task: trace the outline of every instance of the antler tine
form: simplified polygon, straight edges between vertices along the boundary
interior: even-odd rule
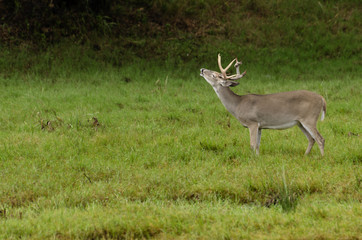
[[[242,61],[239,62],[237,58],[235,58],[236,62],[234,66],[236,68],[236,72],[237,72],[235,75],[227,76],[227,79],[236,80],[242,78],[245,74],[246,76],[246,71],[244,71],[241,75],[240,72],[239,67],[242,63]]]
[[[218,54],[218,62],[219,68],[222,74],[224,79],[228,79],[227,74],[226,76],[226,72],[230,67],[236,59],[232,60],[226,68],[224,69],[221,64],[221,56],[222,55]]]
[[[245,76],[246,75],[246,71],[245,71],[241,74],[237,74],[227,77],[228,79],[233,80],[237,80]]]
[[[222,55],[218,54],[218,64],[221,74],[222,72],[223,78],[226,78],[226,72],[225,71],[222,67],[221,62],[221,56]]]
[[[233,59],[225,69],[225,72],[231,67],[233,63],[236,59]]]
[[[234,66],[236,69],[236,70],[237,75],[241,75],[240,74],[239,66],[242,65],[242,61],[239,62],[237,58],[236,57],[236,62]]]

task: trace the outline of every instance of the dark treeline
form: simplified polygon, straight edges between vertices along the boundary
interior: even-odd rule
[[[80,0],[76,1],[70,0],[0,0],[1,23],[0,36],[2,42],[13,44],[19,41],[29,41],[35,43],[53,43],[65,38],[74,36],[81,38],[92,34],[112,36],[126,36],[149,35],[151,36],[160,32],[174,30],[175,27],[185,30],[189,30],[193,20],[190,19],[197,17],[197,12],[201,12],[207,1],[200,1],[198,4],[193,1],[181,1],[181,3],[175,3],[178,1],[136,0],[125,1],[105,0]],[[213,1],[216,3],[221,1]]]
[[[338,1],[290,0],[244,0],[240,1],[230,0],[202,0],[198,1],[186,0],[171,1],[161,0],[75,0],[0,0],[0,41],[6,46],[15,47],[23,45],[30,46],[34,49],[43,49],[65,40],[81,45],[88,44],[96,49],[112,49],[116,48],[123,54],[130,52],[136,55],[168,57],[165,55],[181,56],[182,60],[208,54],[211,48],[217,47],[231,54],[234,49],[246,51],[252,49],[297,49],[301,56],[311,52],[313,57],[326,57],[330,58],[355,56],[360,53],[361,29],[361,5],[359,0]]]
[[[67,0],[0,0],[1,22],[2,27],[0,36],[2,41],[11,44],[17,43],[20,41],[29,41],[35,43],[53,43],[68,37],[75,36],[79,38],[83,37],[91,32],[106,33],[104,32],[119,29],[125,29],[125,24],[121,24],[132,15],[129,11],[135,4],[126,4],[121,1],[99,0],[81,0],[77,1]],[[113,27],[117,24],[117,28]]]

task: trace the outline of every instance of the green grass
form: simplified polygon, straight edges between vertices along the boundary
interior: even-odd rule
[[[312,73],[306,73],[289,65],[271,73],[259,66],[249,66],[248,75],[234,91],[240,94],[251,92],[260,94],[301,89],[314,91],[324,96],[327,102],[327,114],[325,120],[317,125],[326,140],[325,157],[321,157],[316,145],[309,156],[303,156],[308,142],[298,127],[282,131],[264,131],[261,142],[260,156],[256,156],[249,148],[249,133],[224,108],[212,89],[198,74],[198,69],[193,67],[185,68],[159,67],[145,61],[124,66],[119,69],[94,64],[82,71],[82,64],[49,66],[39,63],[29,71],[0,75],[0,239],[123,239],[144,238],[171,239],[359,239],[362,234],[360,223],[362,213],[361,198],[361,80],[359,72],[346,70],[336,75],[322,67],[314,69]],[[323,63],[331,70],[341,62]]]

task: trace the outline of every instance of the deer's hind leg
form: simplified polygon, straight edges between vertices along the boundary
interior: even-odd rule
[[[310,135],[317,143],[318,144],[322,157],[324,154],[324,145],[325,141],[324,139],[318,131],[316,127],[316,121],[313,123],[306,122],[302,121],[300,121],[300,123],[302,126]]]
[[[308,145],[307,149],[305,153],[305,155],[308,155],[309,154],[311,150],[314,145],[315,141],[311,135],[309,133],[302,125],[301,123],[298,123],[298,126],[307,138],[308,140]]]

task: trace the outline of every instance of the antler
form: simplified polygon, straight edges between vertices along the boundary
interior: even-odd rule
[[[227,74],[226,76],[226,71],[229,69],[232,64],[236,59],[235,59],[231,62],[229,64],[225,69],[222,68],[221,61],[221,56],[222,55],[218,54],[218,62],[219,68],[222,74],[224,79],[228,79]]]
[[[239,67],[242,63],[241,61],[239,62],[236,58],[230,62],[228,66],[224,69],[222,68],[221,63],[221,56],[222,55],[218,54],[218,64],[222,75],[224,79],[228,79],[235,80],[242,78],[246,73],[246,71],[244,71],[241,75],[240,72]],[[229,76],[226,75],[226,72],[230,67],[235,60],[236,62],[237,63],[233,66],[236,68],[237,74]]]
[[[246,76],[246,71],[244,71],[241,75],[240,73],[239,66],[242,65],[242,61],[239,62],[236,57],[236,64],[234,66],[236,69],[236,75],[229,76],[228,78],[234,80],[235,80],[242,78],[245,74]]]
[[[236,59],[236,64],[233,66],[237,69],[236,70],[237,75],[241,75],[240,74],[239,66],[242,65],[242,61],[239,62],[237,58]]]

